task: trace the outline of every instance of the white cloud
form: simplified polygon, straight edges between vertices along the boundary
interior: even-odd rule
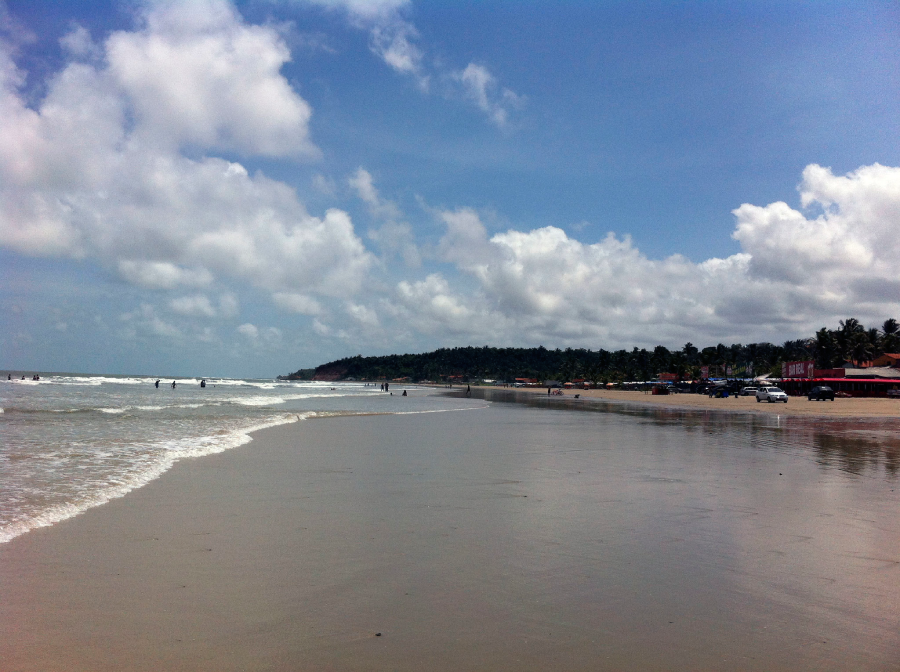
[[[308,135],[309,108],[277,71],[289,56],[275,29],[246,25],[225,0],[199,0],[195,3],[156,2],[148,5],[139,31],[114,33],[102,46],[106,59],[95,63],[71,62],[47,82],[47,96],[32,108],[18,91],[25,79],[13,62],[9,50],[0,46],[0,245],[25,254],[96,259],[114,269],[128,282],[155,289],[209,286],[218,277],[234,277],[268,290],[345,298],[359,290],[373,262],[345,212],[330,209],[323,218],[309,215],[290,187],[259,174],[251,176],[241,164],[201,154],[221,149],[254,154],[310,154],[313,150]],[[78,27],[64,39],[69,52],[89,53],[90,37]],[[193,159],[178,149],[188,143]]]
[[[170,340],[178,340],[182,338],[182,331],[175,326],[163,320],[156,314],[155,309],[152,305],[144,303],[137,310],[120,315],[120,319],[127,327],[124,335],[129,338],[143,337],[149,335],[161,337]]]
[[[312,328],[316,334],[322,337],[328,337],[332,335],[332,331],[330,327],[322,322],[317,318],[313,318]]]
[[[490,249],[488,245],[487,232],[477,212],[470,208],[461,208],[454,211],[442,211],[437,213],[440,218],[447,228],[447,232],[441,240],[438,247],[438,253],[444,261],[458,263],[462,269],[470,270],[489,261],[491,257]]]
[[[261,329],[255,325],[248,322],[237,327],[237,332],[246,339],[247,343],[255,350],[276,350],[281,347],[284,336],[278,327],[268,327]]]
[[[312,179],[312,187],[318,192],[327,196],[335,196],[337,189],[334,180],[321,174],[315,174]]]
[[[443,275],[435,273],[420,281],[401,281],[396,288],[396,303],[391,306],[400,324],[412,326],[416,331],[432,335],[484,337],[493,342],[497,342],[497,336],[512,328],[514,323],[501,313],[491,310],[483,295],[477,294],[468,296],[453,288]]]
[[[352,24],[357,27],[369,31],[370,37],[370,49],[390,67],[401,74],[413,77],[419,87],[424,91],[428,90],[430,77],[422,70],[423,51],[413,42],[418,38],[418,33],[414,25],[403,19],[400,13],[402,9],[410,4],[409,0],[298,0],[307,4],[345,11]]]
[[[366,327],[377,327],[379,324],[377,313],[372,309],[364,305],[347,302],[345,306],[345,312],[356,322],[361,326]]]
[[[390,20],[379,21],[371,30],[371,38],[370,47],[374,53],[381,57],[387,64],[399,73],[412,76],[423,91],[428,91],[431,78],[423,73],[422,66],[423,53],[413,41],[418,38],[418,33],[413,25],[393,16]]]
[[[253,342],[258,338],[259,334],[258,328],[254,325],[250,323],[246,323],[237,327],[236,331]]]
[[[380,203],[380,199],[377,191],[374,186],[371,174],[361,167],[348,179],[348,184],[355,190],[360,198],[369,205],[377,207]]]
[[[237,297],[230,293],[223,293],[219,298],[219,313],[222,317],[229,318],[235,317],[239,314],[240,306]]]
[[[322,308],[319,302],[309,296],[293,293],[277,292],[273,294],[273,299],[276,305],[283,309],[288,311],[306,315],[316,315],[322,312]]]
[[[372,216],[386,221],[380,228],[369,230],[368,237],[377,243],[384,254],[400,256],[407,267],[414,268],[421,266],[421,255],[415,243],[412,227],[408,223],[398,221],[402,216],[399,207],[391,201],[383,199],[375,186],[372,175],[361,166],[348,180],[348,184],[367,205]]]
[[[60,46],[73,57],[91,60],[97,59],[101,57],[103,52],[101,48],[94,43],[88,30],[81,25],[75,24],[70,32],[63,36],[60,40]]]
[[[900,282],[895,269],[900,268],[900,169],[874,165],[837,177],[827,169],[813,165],[805,169],[800,189],[803,206],[823,211],[813,219],[781,202],[764,207],[744,205],[734,211],[736,218],[735,236],[743,251],[724,259],[713,258],[697,264],[677,254],[662,260],[647,259],[630,241],[611,234],[591,245],[570,238],[561,228],[549,226],[526,232],[512,230],[489,237],[476,211],[465,209],[438,213],[448,230],[438,246],[438,255],[475,281],[474,289],[463,291],[463,285],[433,273],[423,281],[398,283],[390,308],[421,332],[433,334],[448,330],[495,342],[601,344],[605,347],[706,340],[741,340],[749,334],[779,342],[789,334],[805,334],[850,315],[877,320],[900,313]]]
[[[173,299],[170,303],[170,308],[176,313],[187,316],[204,317],[215,317],[217,313],[207,296],[200,294],[180,297]]]
[[[270,346],[277,347],[281,342],[283,338],[283,334],[281,330],[276,327],[267,327],[263,333],[263,340]]]
[[[127,281],[144,287],[156,289],[172,289],[180,285],[193,286],[204,286],[210,284],[214,278],[205,268],[185,269],[168,262],[137,261],[124,259],[118,262],[118,270],[121,276]]]
[[[391,14],[402,7],[410,5],[410,0],[306,0],[308,3],[328,8],[345,10],[356,17],[372,20]]]
[[[510,109],[519,109],[524,103],[525,98],[506,88],[500,87],[498,81],[484,66],[470,63],[464,70],[452,73],[451,77],[462,85],[465,95],[474,102],[477,107],[487,114],[490,121],[502,129],[509,124]]]
[[[418,248],[414,242],[415,238],[412,227],[408,223],[390,221],[376,229],[370,230],[368,234],[369,239],[377,243],[383,254],[399,255],[407,268],[419,268],[422,264],[422,258]]]
[[[415,26],[403,18],[402,10],[411,3],[405,0],[366,1],[360,0],[306,0],[306,3],[346,11],[353,25],[370,32],[370,49],[390,67],[399,74],[411,76],[423,92],[429,91],[432,78],[424,66],[425,52],[418,44],[419,34]],[[510,112],[524,105],[526,98],[501,85],[495,76],[483,65],[469,63],[465,69],[452,71],[438,65],[434,66],[440,82],[451,83],[456,97],[461,86],[463,96],[484,112],[492,123],[501,128],[507,128],[510,124]]]
[[[374,183],[372,175],[361,167],[348,179],[348,183],[357,194],[359,198],[367,204],[372,215],[383,219],[397,219],[401,217],[401,212],[395,203],[382,199]]]
[[[900,225],[900,169],[875,164],[841,177],[833,175],[829,169],[816,165],[807,166],[800,188],[803,207],[820,206],[825,212],[812,220],[781,202],[762,207],[745,204],[736,210],[737,226],[733,236],[754,257],[751,266],[754,276],[803,284],[812,279],[831,287],[866,278],[896,279],[896,263],[900,257],[900,241],[897,236]]]
[[[245,338],[251,347],[257,350],[276,350],[282,345],[283,337],[282,331],[276,327],[268,327],[261,329],[250,323],[246,323],[237,327],[237,332]]]
[[[199,342],[209,344],[218,342],[218,338],[214,330],[210,327],[204,327],[196,336],[196,338]]]
[[[318,152],[308,137],[309,105],[293,91],[278,71],[290,57],[287,47],[274,28],[246,25],[227,0],[194,0],[188,3],[168,1],[153,3],[144,15],[142,29],[134,32],[118,31],[108,38],[106,48],[110,78],[126,93],[139,121],[139,137],[149,144],[186,143],[253,154],[317,156]]]

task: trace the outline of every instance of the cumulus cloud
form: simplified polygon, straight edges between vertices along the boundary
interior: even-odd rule
[[[153,289],[209,286],[218,277],[236,277],[273,292],[285,291],[345,298],[358,290],[373,262],[346,213],[332,209],[322,217],[310,216],[290,187],[260,174],[250,175],[241,164],[208,155],[221,149],[246,155],[307,156],[316,153],[308,134],[309,105],[293,91],[278,70],[290,55],[275,29],[247,25],[226,0],[199,0],[191,4],[163,1],[148,4],[137,30],[115,32],[98,48],[84,29],[77,27],[62,40],[69,53],[84,57],[101,48],[106,59],[72,60],[48,82],[46,96],[35,108],[28,105],[20,91],[25,75],[17,69],[8,47],[0,46],[0,245],[26,254],[98,259],[129,282]]]
[[[110,77],[127,95],[139,122],[139,136],[149,143],[184,143],[261,155],[318,155],[308,136],[309,105],[293,91],[278,70],[291,58],[288,49],[274,28],[246,25],[231,4],[223,0],[197,0],[187,3],[168,1],[153,4],[144,14],[142,29],[133,32],[119,31],[110,36],[105,45]]]
[[[415,331],[431,335],[444,335],[453,338],[466,337],[480,339],[485,338],[484,342],[498,342],[498,335],[503,334],[504,342],[519,342],[507,340],[515,325],[515,320],[492,308],[483,293],[465,294],[460,289],[454,288],[442,274],[434,273],[419,281],[402,281],[397,285],[395,298],[389,305],[389,310],[398,320],[401,325],[412,327]]]
[[[834,176],[830,170],[817,165],[807,166],[799,188],[803,207],[819,206],[824,212],[813,220],[782,202],[762,207],[745,204],[736,210],[737,226],[733,236],[753,256],[752,269],[755,276],[800,283],[811,276],[833,287],[862,277],[887,279],[895,276],[900,243],[896,234],[900,225],[900,169],[874,164],[844,176]]]
[[[849,315],[878,320],[900,312],[900,293],[895,271],[900,265],[900,247],[895,234],[900,228],[900,169],[875,164],[841,177],[816,164],[806,168],[799,188],[804,209],[822,212],[815,217],[778,202],[762,207],[745,204],[735,210],[735,237],[743,250],[727,258],[694,263],[678,254],[657,261],[644,256],[630,240],[611,233],[596,243],[584,244],[553,225],[526,232],[511,230],[489,236],[476,211],[466,209],[438,212],[447,230],[437,249],[441,258],[476,282],[468,292],[438,273],[418,282],[400,281],[391,300],[391,309],[422,332],[434,334],[450,331],[496,342],[547,342],[617,346],[704,339],[740,340],[749,334],[778,341],[787,333],[806,334]]]

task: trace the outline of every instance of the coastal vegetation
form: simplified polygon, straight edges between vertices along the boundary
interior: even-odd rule
[[[855,317],[840,321],[838,329],[823,328],[810,338],[786,341],[782,344],[762,343],[719,345],[699,348],[688,342],[679,350],[671,350],[659,344],[652,350],[634,347],[630,350],[574,349],[471,347],[442,348],[428,353],[363,357],[359,355],[330,362],[312,369],[302,369],[281,378],[295,380],[385,380],[404,379],[435,382],[491,380],[513,382],[516,378],[551,379],[563,382],[582,379],[593,382],[614,382],[655,379],[660,373],[671,373],[683,378],[699,377],[702,366],[714,367],[739,377],[771,372],[780,374],[781,364],[788,361],[813,360],[818,368],[835,368],[847,363],[858,365],[882,354],[900,352],[900,326],[895,318],[886,320],[880,328],[866,328]]]

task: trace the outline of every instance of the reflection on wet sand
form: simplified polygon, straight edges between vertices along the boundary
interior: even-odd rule
[[[549,397],[503,389],[476,388],[474,393],[490,401],[502,403],[516,403],[534,407],[617,414],[646,420],[661,425],[676,425],[688,432],[699,431],[711,434],[739,431],[747,437],[749,447],[766,447],[810,452],[823,467],[836,468],[851,474],[879,477],[896,478],[900,469],[900,418],[845,418],[766,415],[727,410],[695,410],[676,408],[642,406],[600,399],[576,399],[569,397]]]

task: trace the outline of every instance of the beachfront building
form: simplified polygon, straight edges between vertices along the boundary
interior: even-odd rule
[[[872,364],[875,367],[883,367],[900,368],[900,353],[885,353],[873,361]]]
[[[806,395],[813,387],[825,385],[832,388],[835,392],[855,397],[887,397],[890,390],[900,389],[900,370],[887,366],[874,366],[860,368],[815,369],[813,362],[789,362],[784,365],[780,387],[790,395],[799,396]]]

